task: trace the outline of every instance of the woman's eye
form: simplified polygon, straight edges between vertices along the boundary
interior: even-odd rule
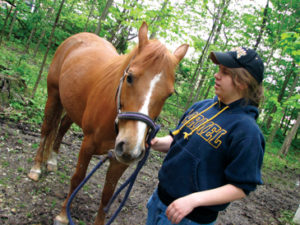
[[[128,74],[126,79],[129,84],[132,84],[133,80],[133,78],[132,74]]]

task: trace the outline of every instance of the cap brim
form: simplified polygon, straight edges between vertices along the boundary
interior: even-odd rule
[[[219,52],[211,52],[210,55],[211,60],[216,64],[220,64],[229,68],[238,68],[243,66],[239,65],[233,57],[233,56],[227,53]]]

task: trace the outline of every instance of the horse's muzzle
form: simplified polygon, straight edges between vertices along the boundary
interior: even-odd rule
[[[126,141],[119,141],[115,146],[115,155],[118,161],[119,161],[125,164],[130,164],[141,159],[143,156],[145,151],[144,147],[143,149],[135,149],[131,150],[128,148],[130,148]]]

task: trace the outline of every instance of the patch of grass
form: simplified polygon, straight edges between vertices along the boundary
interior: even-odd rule
[[[264,157],[264,167],[270,169],[274,171],[281,171],[284,169],[288,168],[294,170],[299,170],[300,173],[300,162],[299,160],[300,156],[300,152],[294,151],[288,152],[290,153],[286,156],[280,155],[279,150],[281,150],[277,147],[273,146],[267,146],[266,151]]]
[[[8,178],[0,178],[0,185],[7,186],[8,184],[7,185]]]
[[[282,223],[280,224],[287,225],[295,225],[297,224],[293,222],[294,212],[289,210],[282,210],[280,214],[280,218],[277,219]]]
[[[57,204],[56,200],[53,200],[51,204],[51,209],[54,209],[55,208]]]
[[[58,171],[56,171],[56,173],[59,177],[59,182],[64,184],[65,183],[70,179],[69,176],[68,177],[65,173]]]
[[[20,203],[19,206],[19,208],[25,208],[27,206],[23,203]]]
[[[26,121],[27,123],[38,124],[42,123],[44,107],[46,100],[47,96],[46,92],[46,80],[49,63],[50,64],[53,57],[53,52],[49,55],[47,60],[47,64],[44,69],[44,73],[42,74],[42,78],[39,84],[37,92],[35,98],[31,99],[30,95],[35,84],[40,68],[40,63],[41,57],[34,58],[29,54],[23,55],[23,43],[15,41],[13,42],[7,42],[5,46],[0,47],[0,65],[7,69],[1,71],[2,74],[9,75],[21,78],[25,82],[26,86],[16,88],[19,90],[15,90],[21,97],[16,98],[16,97],[9,99],[8,103],[10,107],[7,117],[16,122],[22,121]]]
[[[84,192],[88,192],[90,190],[90,186],[86,184],[86,185],[83,186],[83,188]]]
[[[156,151],[151,151],[151,153],[153,156],[154,160],[160,162],[158,163],[162,164],[164,157],[165,156],[161,153]]]
[[[40,146],[39,145],[38,143],[34,143],[30,146],[34,149],[36,149]]]
[[[19,166],[17,170],[19,173],[23,173],[25,170],[24,168],[20,167]]]
[[[44,189],[45,193],[48,193],[46,194],[50,193],[51,189],[51,188],[46,186]]]
[[[7,161],[3,161],[5,162],[2,162],[2,166],[5,168],[9,167],[10,165],[11,164]]]
[[[280,186],[283,188],[295,188],[295,181],[297,175],[300,174],[300,164],[299,160],[300,156],[299,154],[292,151],[287,156],[283,156],[279,154],[280,146],[274,145],[268,145],[264,157],[262,172],[263,172],[263,180],[265,184],[271,184],[275,186]]]
[[[27,159],[27,163],[32,163],[33,161],[34,160],[30,157],[28,158]]]

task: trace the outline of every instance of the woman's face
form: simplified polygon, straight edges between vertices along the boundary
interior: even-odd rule
[[[214,75],[215,79],[215,87],[214,85],[215,90],[215,94],[218,96],[219,100],[228,105],[229,104],[233,102],[242,98],[242,96],[241,92],[238,87],[234,86],[234,84],[231,75],[230,77],[230,72],[228,68],[222,65],[219,66],[219,71]]]

